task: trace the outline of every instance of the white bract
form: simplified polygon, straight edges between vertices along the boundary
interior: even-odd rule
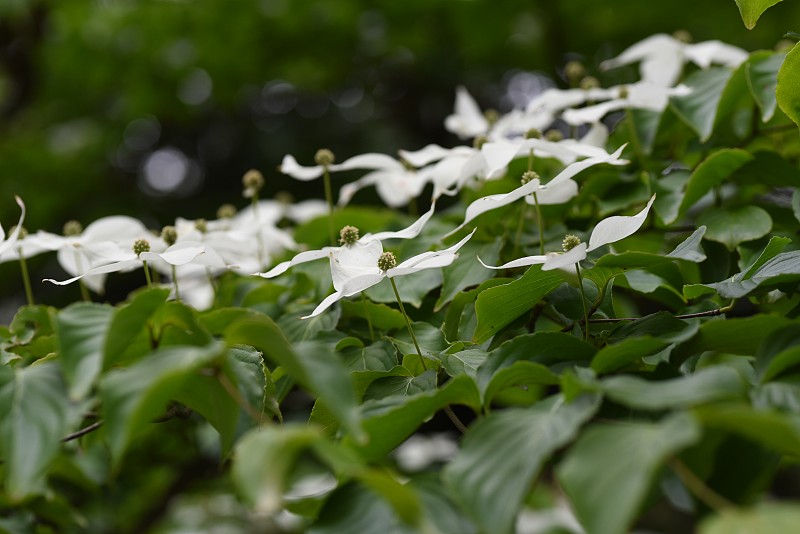
[[[416,221],[407,228],[397,231],[389,231],[361,236],[354,245],[330,246],[317,250],[305,251],[298,254],[290,260],[282,262],[266,272],[253,274],[265,278],[272,278],[285,272],[292,266],[328,257],[332,253],[337,254],[347,249],[359,250],[366,247],[371,243],[375,243],[381,250],[378,254],[382,251],[381,241],[388,239],[410,239],[419,235],[425,225],[434,213],[435,204]]]
[[[624,165],[629,161],[619,158],[625,146],[625,144],[612,154],[600,157],[589,158],[569,165],[555,177],[542,187],[539,180],[532,180],[508,193],[491,195],[475,200],[467,207],[463,223],[446,235],[450,235],[459,230],[475,218],[484,213],[510,204],[535,192],[541,203],[552,203],[563,198],[567,187],[572,191],[578,192],[572,185],[564,186],[563,183],[569,181],[580,172],[597,164],[606,163],[614,165]]]
[[[422,270],[449,266],[458,256],[457,251],[471,238],[475,231],[473,231],[456,244],[446,249],[439,251],[430,251],[419,254],[385,271],[381,270],[378,266],[378,261],[382,253],[382,247],[368,246],[354,252],[351,256],[349,251],[343,251],[345,256],[329,253],[330,263],[335,292],[328,296],[316,307],[314,311],[303,319],[314,317],[320,314],[341,298],[356,294],[377,284],[385,278],[391,278],[415,273]]]
[[[472,138],[487,133],[490,126],[489,122],[481,111],[475,100],[464,87],[459,86],[456,91],[456,97],[454,113],[445,118],[445,128],[463,139]]]
[[[655,199],[655,195],[653,195],[643,210],[632,216],[612,216],[602,220],[595,227],[590,236],[588,243],[580,243],[565,253],[550,253],[543,255],[537,255],[520,258],[499,266],[488,266],[479,258],[480,263],[489,269],[501,269],[542,264],[542,270],[550,270],[569,267],[585,259],[588,253],[600,247],[623,239],[635,233],[643,224]]]
[[[378,153],[367,153],[352,157],[339,164],[331,164],[327,166],[329,172],[333,172],[360,169],[372,170],[385,168],[394,166],[397,162],[390,156]],[[279,168],[279,171],[301,181],[310,181],[319,178],[324,174],[325,166],[321,165],[307,166],[301,166],[292,155],[285,155]]]
[[[0,225],[0,257],[6,251],[11,249],[16,243],[23,224],[26,212],[24,202],[17,196],[15,196],[15,200],[21,210],[21,214],[15,229],[7,239],[4,231],[2,225]]]

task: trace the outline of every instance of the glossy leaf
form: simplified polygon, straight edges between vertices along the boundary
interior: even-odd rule
[[[585,431],[557,469],[557,476],[581,523],[588,532],[599,534],[623,534],[628,531],[658,472],[668,457],[694,444],[701,436],[700,428],[691,416],[684,414],[676,414],[657,423],[637,423],[619,422],[615,424],[597,424]]]
[[[692,206],[714,187],[718,186],[731,176],[735,171],[753,159],[752,155],[745,151],[740,149],[727,148],[716,151],[698,165],[689,178],[683,198],[679,208],[679,214],[683,215]]]
[[[111,306],[86,303],[77,303],[66,308],[59,313],[56,320],[61,358],[61,362],[65,377],[70,385],[69,390],[70,397],[74,399],[82,399],[88,394],[103,367],[104,348],[115,311]]]
[[[103,351],[103,368],[108,369],[120,361],[129,350],[131,345],[137,337],[147,329],[147,323],[160,307],[164,305],[169,295],[169,289],[155,288],[138,291],[130,301],[118,308],[108,329],[108,334]],[[151,348],[149,343],[143,348],[142,355]]]
[[[776,94],[777,102],[783,112],[800,127],[800,45],[797,43],[787,55],[778,73]]]
[[[757,21],[763,13],[765,11],[770,7],[778,3],[783,0],[735,0],[740,12],[743,21],[746,27],[751,30],[755,27]]]
[[[527,409],[512,408],[492,414],[476,423],[464,440],[461,451],[446,468],[444,474],[446,483],[466,514],[472,517],[483,531],[500,534],[513,532],[515,518],[533,480],[553,453],[573,439],[582,425],[592,416],[598,405],[598,398],[586,395],[569,404],[560,396],[553,396]]]

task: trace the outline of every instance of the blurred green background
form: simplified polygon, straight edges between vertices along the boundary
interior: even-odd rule
[[[330,147],[341,160],[361,152],[420,148],[431,141],[450,146],[459,141],[443,129],[443,119],[452,109],[455,86],[464,84],[482,105],[506,111],[551,84],[562,85],[561,69],[568,59],[581,59],[604,85],[634,78],[635,69],[599,74],[597,64],[640,39],[657,32],[688,30],[696,41],[718,39],[749,49],[772,48],[800,17],[800,2],[785,1],[766,12],[753,32],[745,29],[733,0],[676,0],[657,2],[570,0],[317,0],[0,0],[0,221],[8,228],[18,217],[12,195],[20,194],[28,205],[27,229],[60,232],[64,222],[75,218],[85,225],[101,216],[127,213],[157,229],[176,217],[213,217],[218,206],[227,201],[242,206],[240,177],[248,168],[261,169],[268,182],[265,197],[286,189],[297,197],[322,196],[322,183],[298,184],[275,170],[284,154],[293,153],[301,163],[310,164],[318,147]],[[0,265],[0,294],[19,299],[17,266]],[[33,270],[57,277],[59,269],[52,259],[34,259]],[[49,287],[41,292],[56,295],[64,289]],[[356,201],[369,201],[366,191]]]

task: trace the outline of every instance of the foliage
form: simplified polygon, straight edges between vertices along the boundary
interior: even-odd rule
[[[34,303],[39,287],[0,332],[0,530],[11,532],[167,532],[221,525],[244,532],[512,532],[546,528],[614,534],[636,529],[783,532],[800,514],[779,482],[796,479],[800,446],[800,210],[794,50],[751,52],[657,35],[620,54],[640,64],[643,81],[602,88],[581,77],[500,118],[484,113],[464,90],[447,122],[452,132],[475,142],[403,153],[403,161],[381,154],[364,154],[335,163],[327,156],[283,171],[338,181],[336,171],[363,171],[360,185],[395,181],[385,192],[393,202],[421,184],[418,201],[431,210],[417,216],[394,210],[259,200],[263,180],[248,172],[244,185],[251,204],[233,216],[176,221],[172,232],[123,239],[119,227],[139,227],[126,220],[99,220],[92,230],[67,237],[37,231],[0,233],[0,259],[24,268],[27,257],[54,253],[71,279],[51,282],[82,284],[84,300],[60,308]],[[95,292],[123,269],[148,282],[117,304],[96,302]],[[659,86],[647,77],[665,72],[674,66],[676,79]],[[334,224],[351,226],[334,242],[326,235]],[[765,4],[748,14],[754,24]]]

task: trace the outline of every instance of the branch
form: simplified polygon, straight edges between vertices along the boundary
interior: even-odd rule
[[[60,440],[65,443],[79,438],[94,431],[102,426],[103,420],[101,419],[84,428],[70,434]]]

